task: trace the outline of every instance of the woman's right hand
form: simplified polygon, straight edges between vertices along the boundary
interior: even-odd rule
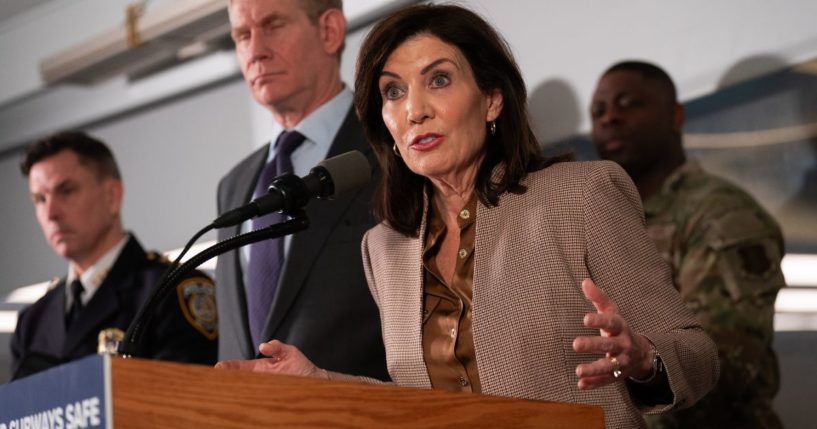
[[[328,379],[329,375],[326,371],[315,366],[297,347],[289,345],[277,340],[273,340],[259,345],[259,352],[265,357],[251,360],[231,360],[218,362],[214,367],[222,369],[235,369],[256,372],[303,376]]]

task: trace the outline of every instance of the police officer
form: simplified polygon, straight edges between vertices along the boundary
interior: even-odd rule
[[[592,137],[600,157],[618,163],[628,172],[639,190],[644,206],[648,232],[665,260],[671,265],[676,288],[718,345],[721,369],[720,381],[711,393],[691,408],[650,420],[651,427],[680,428],[703,427],[750,427],[779,428],[782,424],[772,408],[772,400],[779,387],[778,363],[772,347],[774,304],[777,293],[785,285],[780,265],[784,250],[780,228],[769,214],[747,193],[733,184],[705,172],[696,162],[686,159],[682,146],[683,107],[677,102],[674,84],[666,72],[654,65],[642,62],[629,61],[612,65],[600,78],[591,103]]]
[[[119,170],[111,151],[101,142],[81,132],[65,131],[39,141],[27,149],[21,168],[28,181],[37,219],[50,247],[69,262],[67,276],[55,280],[45,296],[21,312],[12,341],[12,373],[18,378],[57,364],[77,359],[97,352],[99,333],[116,336],[125,330],[169,264],[153,252],[147,254],[134,236],[123,229],[120,214],[123,195],[123,186]],[[210,278],[197,271],[178,284],[176,294],[160,304],[159,314],[147,328],[144,355],[156,359],[212,364],[217,358],[217,319],[214,285]]]

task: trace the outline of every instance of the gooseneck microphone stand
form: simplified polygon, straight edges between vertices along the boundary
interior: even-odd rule
[[[260,229],[237,235],[217,243],[195,255],[186,262],[177,266],[164,276],[147,300],[141,306],[118,348],[118,354],[124,357],[140,357],[143,351],[141,347],[145,327],[149,325],[160,302],[165,299],[169,293],[173,291],[178,282],[201,264],[214,257],[246,245],[268,239],[277,238],[307,229],[309,221],[302,209],[289,213],[290,220]],[[214,226],[212,225],[195,236],[193,241]],[[185,249],[191,246],[192,242]]]
[[[351,151],[322,161],[301,179],[292,173],[282,174],[273,180],[266,194],[255,199],[249,203],[223,213],[210,224],[194,235],[158,282],[148,299],[141,306],[117,349],[118,354],[127,357],[145,356],[141,346],[145,328],[151,321],[158,306],[183,278],[202,263],[214,257],[242,246],[267,239],[276,238],[304,230],[310,225],[303,209],[312,198],[330,198],[335,194],[361,186],[371,179],[371,167],[366,157],[358,151]],[[235,225],[255,217],[279,211],[291,218],[287,221],[235,236],[209,247],[181,265],[176,265],[197,239],[209,230]]]

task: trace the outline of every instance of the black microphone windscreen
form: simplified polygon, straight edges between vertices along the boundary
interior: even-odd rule
[[[371,179],[371,167],[367,158],[359,151],[351,151],[322,161],[317,165],[326,169],[332,179],[335,195],[364,185]]]

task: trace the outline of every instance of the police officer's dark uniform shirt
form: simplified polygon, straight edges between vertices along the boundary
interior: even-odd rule
[[[125,332],[141,305],[149,296],[169,263],[154,252],[146,253],[134,236],[130,235],[109,270],[100,270],[93,274],[105,279],[84,279],[93,291],[94,282],[100,282],[84,304],[77,319],[67,329],[65,317],[73,304],[66,277],[56,281],[43,297],[20,313],[14,335],[11,342],[13,378],[19,378],[54,365],[78,359],[97,352],[99,332],[109,329]],[[206,364],[214,364],[217,359],[218,322],[215,301],[215,287],[211,279],[200,272],[194,272],[177,285],[176,292],[159,304],[154,317],[144,333],[144,356],[155,359]]]

